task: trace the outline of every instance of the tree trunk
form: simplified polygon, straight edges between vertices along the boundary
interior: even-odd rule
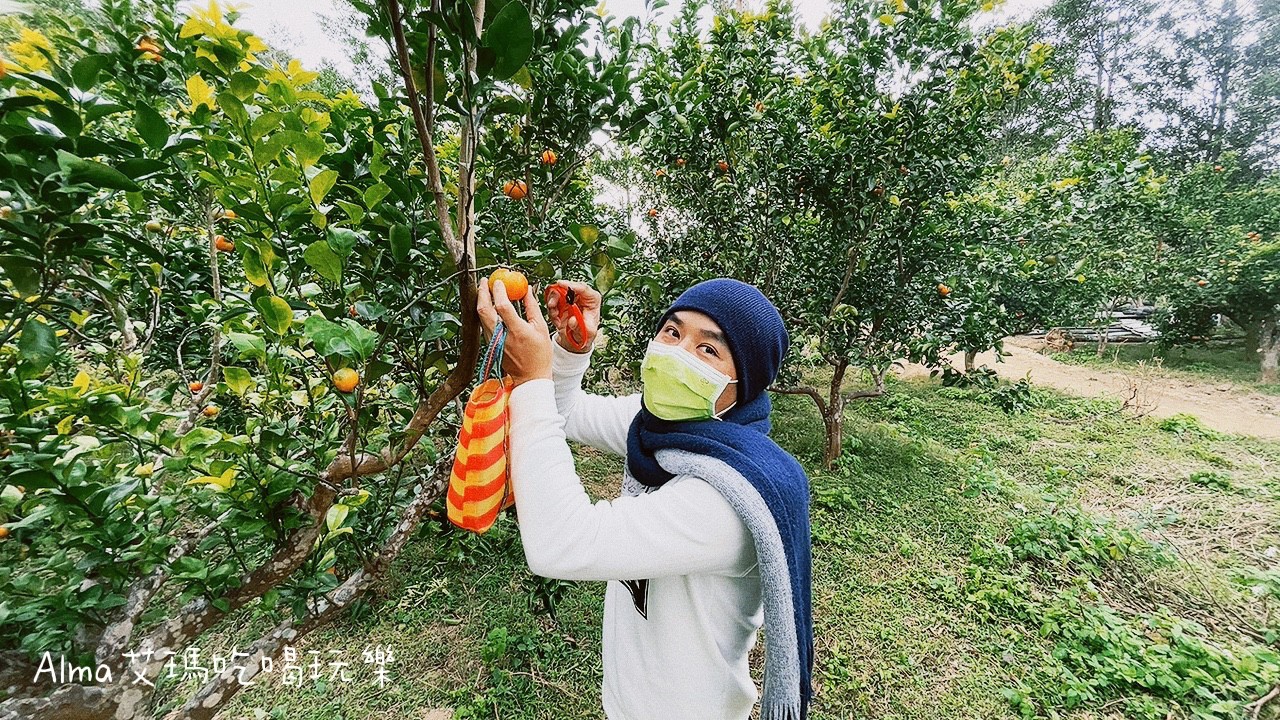
[[[966,350],[964,357],[964,370],[966,374],[970,373],[974,370],[976,359],[977,351],[973,350]]]
[[[826,447],[823,459],[824,468],[829,469],[840,454],[842,449],[842,425],[845,400],[841,392],[844,377],[848,367],[848,362],[842,359],[835,366],[830,386],[827,407],[823,418],[826,437]]]
[[[1260,351],[1261,323],[1257,322],[1246,322],[1241,324],[1244,330],[1244,348],[1247,355],[1251,357]]]
[[[1264,319],[1260,324],[1259,332],[1260,376],[1260,381],[1264,383],[1275,383],[1280,380],[1280,325],[1280,319],[1274,316]]]

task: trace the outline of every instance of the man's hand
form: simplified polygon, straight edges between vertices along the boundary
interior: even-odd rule
[[[521,317],[507,296],[504,284],[500,281],[496,282],[491,296],[487,281],[482,278],[478,285],[477,312],[490,338],[500,317],[507,333],[503,354],[503,369],[513,377],[513,387],[532,379],[552,378],[551,363],[552,359],[551,344],[548,326],[537,303],[537,295],[532,286],[524,299],[525,317]]]
[[[547,301],[548,314],[557,331],[557,342],[564,348],[573,352],[587,352],[575,350],[569,343],[568,335],[571,333],[584,339],[584,345],[589,348],[594,341],[599,329],[602,301],[602,295],[586,283],[563,280],[553,283],[573,290],[575,303],[581,309],[585,327],[579,329],[576,317],[559,307],[559,301],[556,295],[550,296]]]

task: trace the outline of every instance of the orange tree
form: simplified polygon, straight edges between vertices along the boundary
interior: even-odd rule
[[[1280,177],[1273,174],[1260,180],[1241,169],[1237,154],[1227,154],[1216,163],[1199,163],[1173,179],[1165,207],[1168,220],[1154,289],[1164,301],[1158,319],[1166,345],[1190,344],[1205,341],[1213,334],[1215,316],[1224,316],[1244,331],[1246,349],[1258,355],[1261,382],[1280,382],[1280,286]]]
[[[1,211],[0,297],[0,463],[5,477],[0,495],[0,650],[20,681],[16,695],[0,701],[0,718],[147,717],[162,699],[170,717],[210,718],[286,646],[348,609],[397,556],[444,489],[455,422],[453,400],[470,385],[481,341],[474,309],[478,259],[506,256],[490,179],[497,173],[510,107],[531,127],[554,127],[529,100],[529,89],[565,80],[541,72],[583,58],[582,38],[555,29],[559,21],[605,23],[573,2],[533,18],[521,3],[404,7],[392,0],[364,8],[372,30],[391,45],[405,93],[378,88],[376,101],[313,91],[315,76],[293,61],[282,66],[264,61],[265,46],[215,6],[178,18],[169,4],[106,3],[67,33],[26,32],[8,50],[0,85]],[[204,633],[252,604],[276,623],[187,696],[173,698],[164,665],[189,656]],[[628,70],[627,53],[610,52],[571,78],[581,107],[608,107]],[[591,225],[594,210],[580,194],[561,204],[549,188],[547,203],[560,209],[535,225],[540,233]],[[34,672],[46,651],[91,669],[96,681],[60,683]],[[591,250],[579,242],[549,259],[551,275],[591,268]],[[559,151],[586,154],[575,135]],[[575,120],[603,125],[601,112]]]
[[[826,424],[826,462],[840,454],[843,408],[851,398],[881,394],[887,367],[901,356],[936,363],[952,336],[945,279],[963,272],[967,234],[944,231],[950,210],[944,199],[968,188],[988,167],[982,156],[1004,105],[1040,77],[1049,48],[1033,43],[1029,27],[1007,27],[977,36],[970,25],[981,3],[961,0],[842,3],[818,32],[808,37],[798,30],[788,4],[770,2],[762,14],[726,12],[714,17],[708,42],[698,39],[695,8],[687,8],[669,43],[649,45],[643,82],[654,116],[644,144],[656,254],[666,271],[658,280],[680,284],[712,274],[734,275],[760,284],[782,311],[796,341],[791,370],[806,362],[830,366],[831,380],[822,391],[791,372],[775,391],[806,394],[814,400]],[[872,388],[851,392],[843,387],[851,366],[871,372]]]

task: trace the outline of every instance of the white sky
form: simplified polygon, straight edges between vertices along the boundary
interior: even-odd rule
[[[303,61],[305,67],[318,68],[326,58],[343,72],[350,68],[350,62],[342,46],[327,37],[318,19],[319,15],[333,15],[342,4],[341,0],[250,0],[237,3],[243,15],[236,25],[252,30],[275,48],[288,52]],[[1003,21],[1010,17],[1026,17],[1035,10],[1048,4],[1048,0],[1009,0],[990,14],[993,21]],[[815,28],[828,11],[828,0],[796,0],[796,7],[801,17],[810,28]],[[638,16],[644,14],[644,0],[605,0],[606,9],[617,17]],[[673,0],[671,5],[657,13],[655,19],[659,21],[671,17],[679,6],[679,0]],[[181,5],[206,4],[208,0],[195,0]],[[749,6],[763,3],[748,1]]]

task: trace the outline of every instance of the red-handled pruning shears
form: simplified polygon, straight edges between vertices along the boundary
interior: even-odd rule
[[[587,349],[586,330],[584,319],[581,308],[575,302],[575,295],[572,289],[562,285],[553,284],[546,287],[544,298],[550,298],[553,293],[557,296],[557,311],[568,311],[577,322],[577,336],[571,328],[566,335],[573,350],[581,352]]]

